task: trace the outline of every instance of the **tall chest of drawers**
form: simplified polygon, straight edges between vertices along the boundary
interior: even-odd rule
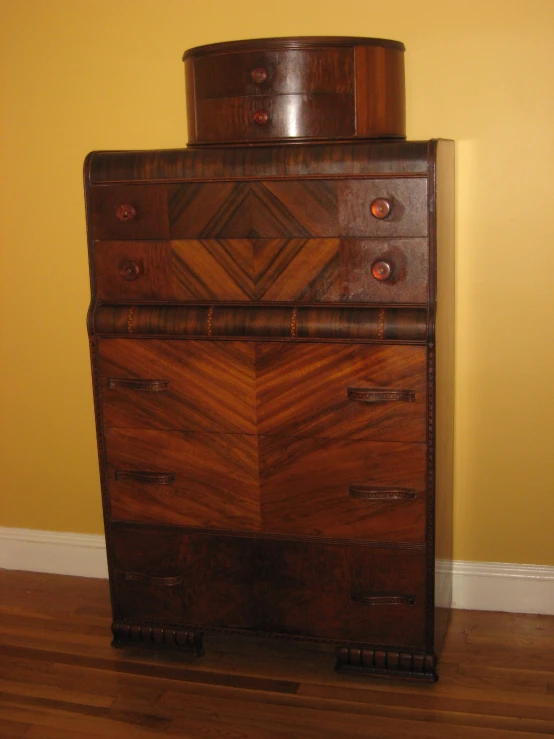
[[[222,45],[188,57],[189,119],[193,148],[172,151],[92,153],[84,164],[92,291],[89,325],[115,646],[146,645],[203,654],[203,633],[220,630],[335,644],[338,670],[433,680],[450,601],[453,361],[453,143],[448,141],[407,142],[402,139],[402,112],[396,102],[365,115],[357,97],[367,95],[356,75],[370,75],[358,40]],[[364,52],[384,50],[386,75],[398,78],[397,49],[369,41]],[[302,85],[316,92],[295,91],[290,79],[301,69]],[[364,126],[371,119],[382,137],[373,141]],[[229,68],[226,84],[213,71]],[[309,57],[287,62],[291,52]],[[307,120],[296,124],[291,109]],[[327,92],[338,81],[341,92]],[[274,86],[260,94],[263,82]]]

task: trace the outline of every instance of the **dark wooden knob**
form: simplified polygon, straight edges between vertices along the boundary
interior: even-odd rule
[[[392,208],[392,204],[390,200],[385,198],[376,198],[371,204],[371,210],[372,216],[379,219],[383,219],[388,217],[390,213]]]
[[[128,261],[120,267],[120,275],[125,279],[129,281],[136,280],[139,276],[141,271],[140,266],[136,263],[132,261]]]
[[[254,114],[253,119],[256,124],[261,125],[266,125],[269,120],[269,115],[267,111],[261,110],[257,110]]]
[[[134,220],[136,217],[136,210],[132,205],[128,204],[119,204],[116,209],[116,217],[122,222],[128,222]]]
[[[392,274],[392,266],[389,262],[383,261],[376,261],[372,266],[372,274],[374,278],[380,281],[384,281],[390,278]]]
[[[252,80],[257,84],[260,84],[264,82],[268,79],[268,73],[267,69],[263,68],[256,68],[252,70],[251,75]]]

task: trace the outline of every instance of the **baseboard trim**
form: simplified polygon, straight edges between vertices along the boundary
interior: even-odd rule
[[[453,576],[453,607],[461,609],[499,611],[519,613],[534,613],[554,615],[554,567],[522,564],[513,564],[461,561],[452,562]],[[0,527],[0,568],[99,578],[106,578],[108,573],[104,537],[100,535],[92,535]],[[438,573],[447,571],[448,565],[444,562],[437,562]]]

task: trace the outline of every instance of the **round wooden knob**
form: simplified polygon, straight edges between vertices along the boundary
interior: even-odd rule
[[[122,222],[128,222],[134,220],[136,217],[136,210],[132,205],[128,204],[119,204],[116,209],[116,218]]]
[[[392,274],[392,266],[389,262],[383,261],[376,261],[372,266],[372,274],[374,278],[380,281],[384,281],[390,278]]]
[[[261,125],[266,125],[269,121],[269,115],[267,111],[257,110],[254,114],[253,119],[256,124]]]
[[[257,84],[260,84],[264,82],[268,79],[268,73],[267,69],[263,68],[256,68],[252,70],[251,75],[252,80]]]
[[[139,276],[141,271],[140,266],[136,263],[132,261],[128,261],[121,266],[120,271],[120,275],[126,280],[131,281],[136,280]]]
[[[371,204],[371,210],[372,216],[378,219],[383,219],[387,217],[390,213],[392,208],[392,204],[390,200],[385,198],[376,198]]]

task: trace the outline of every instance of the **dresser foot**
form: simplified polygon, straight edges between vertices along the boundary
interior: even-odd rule
[[[196,658],[202,657],[205,652],[203,645],[203,632],[189,631],[167,627],[159,627],[136,624],[126,624],[115,622],[112,625],[113,640],[112,647],[119,648],[133,647],[137,646],[155,649],[173,649],[185,652],[190,656]]]
[[[354,674],[390,677],[394,677],[432,682],[437,681],[436,660],[433,655],[418,653],[410,653],[349,647],[336,647],[336,653],[337,661],[334,669],[338,672]]]

